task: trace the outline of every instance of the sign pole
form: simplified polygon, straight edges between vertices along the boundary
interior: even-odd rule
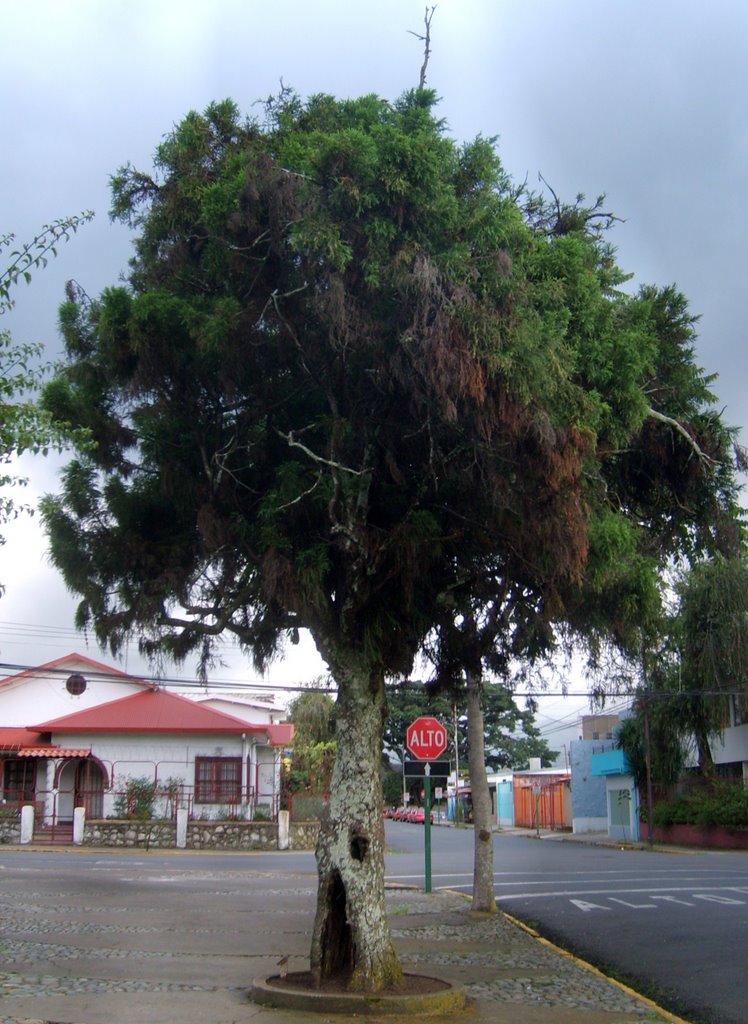
[[[431,765],[427,762],[424,767],[424,842],[425,864],[425,884],[424,891],[429,894],[432,890],[431,863],[431,826],[430,822],[431,812]]]
[[[447,747],[448,733],[439,720],[431,716],[419,716],[406,728],[406,746],[409,752],[423,764],[424,790],[424,842],[425,864],[425,892],[430,894],[432,887],[431,876],[431,785],[432,763],[436,764],[437,760]]]

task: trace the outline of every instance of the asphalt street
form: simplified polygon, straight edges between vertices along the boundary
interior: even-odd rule
[[[741,853],[659,853],[507,833],[495,835],[495,892],[502,910],[531,925],[558,944],[619,977],[694,1024],[746,1024],[748,1000],[748,856]],[[0,850],[0,874],[33,864],[34,872],[50,870],[58,877],[70,876],[92,907],[115,888],[139,892],[146,901],[149,887],[177,885],[176,872],[188,872],[194,892],[231,900],[246,892],[243,872],[250,867],[257,884],[291,896],[303,878],[304,900],[314,893],[316,868],[313,852],[234,854],[146,853],[36,851],[32,855]],[[432,833],[432,883],[434,890],[471,891],[473,836],[471,829],[433,828]],[[390,883],[422,888],[424,883],[423,826],[387,822],[386,877]]]
[[[501,832],[495,836],[494,873],[496,899],[501,908],[562,946],[624,979],[683,1016],[707,1024],[744,1024],[748,1018],[748,855],[741,852],[668,853],[604,846]],[[472,878],[472,831],[433,828],[432,877],[433,887],[470,891]],[[422,873],[423,827],[388,822],[388,878],[415,884]]]
[[[249,1024],[315,1024],[332,1018],[326,992],[298,994],[294,1005],[274,1006],[252,996],[256,980],[276,1003],[268,982],[283,960],[291,973],[308,970],[317,881],[313,856],[244,853],[145,855],[135,851],[44,852],[33,848],[0,851],[0,1024]],[[425,894],[412,887],[390,885],[386,892],[387,911],[397,954],[405,971],[450,982],[468,1001],[465,1019],[475,1024],[625,1024],[672,1020],[660,1008],[551,947],[501,915],[471,915],[468,901],[454,891]],[[428,1011],[435,1024],[451,1024],[463,1014],[451,1006],[442,1012],[439,1004]],[[412,1007],[405,1004],[384,1019],[400,1024],[412,1021]],[[366,1004],[357,1004],[355,1012],[337,1007],[340,1021],[350,1021]],[[375,996],[371,1009],[379,1021],[380,1004]]]

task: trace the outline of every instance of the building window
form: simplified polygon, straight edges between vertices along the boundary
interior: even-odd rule
[[[81,673],[74,673],[70,675],[66,681],[66,688],[69,693],[76,696],[83,694],[87,688],[87,681]]]
[[[33,802],[35,798],[36,762],[32,759],[13,759],[5,761],[3,771],[3,796],[6,801]]]
[[[241,758],[225,757],[221,758],[199,757],[195,759],[195,803],[238,803],[241,798]]]
[[[733,710],[733,715],[734,725],[737,726],[748,724],[748,695],[742,694],[735,694],[732,696]]]

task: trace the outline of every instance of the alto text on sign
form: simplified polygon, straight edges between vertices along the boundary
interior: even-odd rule
[[[406,745],[408,750],[416,759],[428,761],[437,759],[446,750],[448,737],[446,729],[436,718],[429,716],[421,716],[408,726],[406,733]]]

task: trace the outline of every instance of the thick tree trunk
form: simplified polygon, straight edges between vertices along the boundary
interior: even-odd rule
[[[481,701],[481,681],[479,676],[469,673],[467,681],[468,756],[473,808],[474,846],[473,910],[494,913],[497,909],[494,895],[493,874],[493,842],[490,795],[485,764],[483,711]]]
[[[365,672],[333,670],[339,689],[336,718],[337,749],[328,806],[317,843],[318,885],[317,908],[310,956],[313,981],[319,987],[325,980],[335,978],[353,990],[376,991],[399,980],[403,974],[392,942],[386,917],[384,883],[384,841],[383,804],[380,770],[385,699],[383,678],[374,680]]]

